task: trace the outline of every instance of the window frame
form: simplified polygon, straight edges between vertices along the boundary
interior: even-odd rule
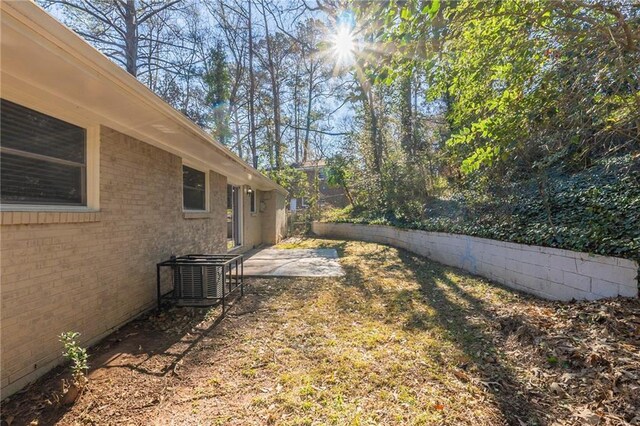
[[[183,159],[181,167],[181,176],[182,180],[181,184],[182,202],[181,204],[183,213],[210,213],[210,183],[209,181],[210,177],[209,170],[203,167],[197,165],[189,161]],[[204,188],[205,202],[205,210],[195,209],[189,209],[185,207],[184,186],[184,167],[185,167],[204,173],[205,189]]]
[[[17,98],[12,96],[7,96],[3,94],[2,98],[25,108],[81,128],[85,130],[85,174],[83,204],[30,203],[22,203],[0,202],[0,211],[6,212],[95,212],[100,210],[99,172],[100,164],[100,125],[78,116],[71,114],[54,111],[52,107],[46,106],[41,102],[37,102],[30,99]],[[30,153],[30,157],[37,158],[40,154]],[[4,148],[5,152],[10,153],[10,149]]]

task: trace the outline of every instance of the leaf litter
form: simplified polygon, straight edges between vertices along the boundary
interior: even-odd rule
[[[326,424],[575,425],[640,425],[640,301],[636,299],[612,299],[590,302],[549,302],[525,295],[398,249],[371,243],[305,239],[287,242],[286,247],[337,247],[347,275],[343,278],[250,279],[246,297],[235,301],[227,317],[218,321],[219,310],[174,308],[131,322],[90,350],[90,384],[72,408],[58,404],[61,380],[69,377],[65,369],[60,367],[2,403],[2,424],[157,424],[304,425]]]

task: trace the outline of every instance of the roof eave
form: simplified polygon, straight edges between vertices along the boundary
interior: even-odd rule
[[[212,170],[231,175],[241,183],[252,184],[262,190],[275,190],[287,195],[285,189],[249,165],[227,147],[216,141],[200,127],[168,104],[143,84],[118,66],[72,31],[57,21],[33,2],[1,2],[3,32],[10,29],[19,48],[25,55],[18,61],[11,61],[5,54],[5,33],[1,39],[3,46],[2,75],[11,78],[3,79],[2,92],[10,92],[5,80],[33,87],[51,87],[45,82],[39,81],[37,73],[26,73],[17,66],[13,67],[14,63],[35,71],[44,64],[38,62],[41,57],[40,50],[45,49],[50,53],[50,57],[58,60],[72,72],[79,69],[84,72],[77,74],[78,79],[86,78],[86,84],[96,86],[96,91],[113,99],[129,101],[127,106],[148,116],[153,116],[153,120],[171,129],[165,137],[150,121],[138,125],[131,114],[119,114],[117,102],[110,110],[107,103],[91,109],[89,100],[84,93],[84,98],[69,92],[56,93],[55,88],[51,88],[51,95],[57,95],[72,103],[90,108],[94,116],[106,117],[105,124],[120,131],[127,129],[132,135],[156,146],[161,145],[169,150],[210,164]],[[216,154],[207,160],[198,155],[197,144],[204,144]],[[171,139],[178,132],[184,134],[182,147],[172,146]],[[188,145],[194,145],[191,151]],[[240,170],[231,170],[231,166]],[[34,53],[29,55],[30,48]]]

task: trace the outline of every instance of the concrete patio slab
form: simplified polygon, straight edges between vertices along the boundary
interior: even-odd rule
[[[338,255],[336,249],[281,249],[267,248],[247,253],[244,263],[244,275],[258,277],[328,277],[343,276],[344,272],[338,261]]]

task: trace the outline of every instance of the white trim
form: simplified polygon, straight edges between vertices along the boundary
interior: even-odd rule
[[[192,210],[188,211],[183,211],[183,218],[186,219],[208,219],[213,218],[213,214],[211,212],[201,211],[195,211]]]
[[[26,204],[2,204],[0,207],[0,212],[62,212],[95,213],[101,210],[96,209],[85,206],[65,205],[48,205]]]
[[[182,196],[181,203],[182,208],[182,212],[188,215],[206,213],[210,213],[210,174],[208,169],[197,164],[189,160],[182,158],[182,166],[180,170],[181,174],[181,186],[182,190],[181,192]],[[205,210],[185,209],[184,204],[184,180],[183,167],[186,166],[190,168],[201,172],[205,174]]]
[[[3,86],[1,98],[48,116],[85,129],[85,149],[86,161],[85,165],[86,179],[85,185],[86,192],[85,196],[86,204],[79,206],[75,205],[39,204],[26,204],[12,203],[0,204],[0,211],[40,211],[71,212],[95,212],[100,210],[100,125],[90,121],[78,115],[67,113],[62,113],[57,109],[52,108],[49,104],[39,101],[36,97],[9,91],[8,94]]]
[[[97,211],[100,207],[100,125],[91,125],[86,128],[86,201],[86,209]]]

